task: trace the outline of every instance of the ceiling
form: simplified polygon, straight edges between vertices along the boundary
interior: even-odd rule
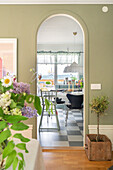
[[[79,44],[83,44],[83,33],[81,28],[79,24],[73,19],[69,17],[62,15],[58,15],[53,17],[52,17],[44,21],[41,25],[38,32],[37,39],[37,44],[75,44],[75,45]],[[77,32],[77,35],[75,36],[74,37],[73,32]]]
[[[7,0],[0,0],[0,4],[113,4],[113,0],[9,0],[11,1]]]

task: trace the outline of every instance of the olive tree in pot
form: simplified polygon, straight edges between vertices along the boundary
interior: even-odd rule
[[[85,148],[86,153],[89,160],[97,160],[95,161],[100,160],[98,161],[103,160],[111,160],[111,155],[112,147],[110,139],[106,136],[104,135],[100,135],[99,132],[99,126],[100,116],[105,113],[105,110],[107,110],[109,102],[108,99],[108,97],[104,96],[99,96],[95,98],[94,98],[89,105],[91,108],[91,112],[93,112],[97,114],[97,134],[90,134],[86,135],[86,139]]]

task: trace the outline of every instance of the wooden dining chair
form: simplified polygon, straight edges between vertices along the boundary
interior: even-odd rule
[[[66,95],[69,101],[69,104],[66,104],[67,109],[65,110],[67,110],[66,113],[65,125],[67,126],[67,124],[68,114],[69,110],[76,110],[76,109],[80,111],[82,114],[82,119],[83,117],[83,94],[79,95],[68,94]]]

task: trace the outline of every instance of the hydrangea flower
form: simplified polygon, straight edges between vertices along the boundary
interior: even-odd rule
[[[0,95],[0,107],[4,108],[3,109],[10,105],[12,100],[11,99],[11,95],[8,91]]]
[[[25,83],[21,82],[20,83],[16,82],[13,82],[13,93],[18,93],[16,94],[25,93],[30,94],[30,84]]]
[[[33,116],[37,116],[37,110],[35,108],[34,111],[31,107],[27,106],[29,107],[24,106],[21,110],[23,116],[30,118],[35,117]]]
[[[15,108],[11,110],[11,115],[22,115],[22,113],[20,109],[19,108]]]
[[[11,115],[22,115],[22,113],[20,109],[19,108],[15,108],[10,110],[8,106],[7,108],[5,108],[3,109],[4,113],[4,114]]]
[[[3,109],[4,114],[9,115],[11,114],[8,107],[7,107]]]

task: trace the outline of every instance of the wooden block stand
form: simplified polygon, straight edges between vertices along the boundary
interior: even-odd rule
[[[85,151],[87,156],[89,160],[96,161],[110,161],[112,158],[112,145],[110,139],[106,136],[104,135],[100,135],[100,139],[103,141],[97,142],[95,140],[97,135],[95,134],[90,134],[86,135],[85,147]]]

